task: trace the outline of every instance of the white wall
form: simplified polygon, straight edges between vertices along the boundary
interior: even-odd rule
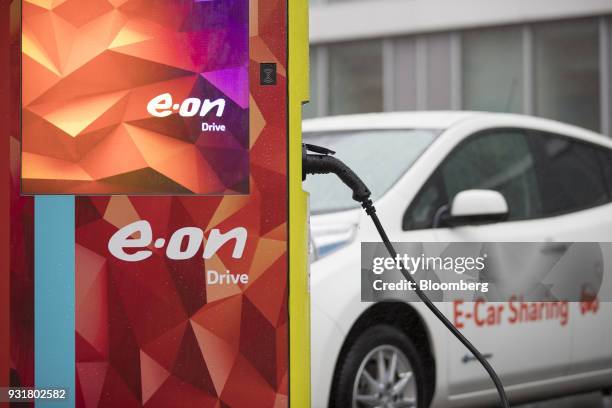
[[[310,26],[310,35],[312,44],[368,38],[478,27],[599,15],[612,14],[612,0],[369,0],[329,4],[318,2],[311,5]]]

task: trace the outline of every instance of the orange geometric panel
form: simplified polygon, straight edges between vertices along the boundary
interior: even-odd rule
[[[245,194],[249,193],[249,19],[248,0],[62,0],[23,0],[22,56],[23,60],[22,83],[22,191],[27,194],[175,194],[220,195]]]

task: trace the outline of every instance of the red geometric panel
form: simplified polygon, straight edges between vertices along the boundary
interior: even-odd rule
[[[9,261],[10,297],[10,376],[11,386],[34,387],[35,383],[34,362],[34,198],[20,195],[20,164],[21,142],[19,105],[13,102],[19,100],[21,91],[20,78],[21,61],[19,57],[21,48],[20,23],[20,0],[5,1],[1,11],[3,23],[10,20],[10,29],[5,30],[2,36],[9,35],[10,50],[4,50],[1,55],[11,58],[9,62],[0,57],[0,63],[10,69],[10,76],[4,79],[8,80],[8,99],[10,103],[10,122],[5,124],[4,128],[8,135],[9,160],[3,156],[4,176],[10,173],[9,185],[2,188],[7,188],[10,196],[10,223],[2,226],[10,229],[10,246],[6,246],[10,253]],[[23,403],[24,407],[33,407],[34,403]],[[6,10],[11,16],[3,15]]]

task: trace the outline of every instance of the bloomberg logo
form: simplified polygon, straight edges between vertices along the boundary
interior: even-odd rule
[[[197,116],[204,117],[216,109],[216,117],[222,117],[225,111],[226,101],[221,98],[212,101],[209,99],[201,100],[197,98],[189,98],[181,103],[174,103],[171,93],[164,93],[152,99],[147,106],[147,110],[149,114],[155,117],[164,118],[169,116],[176,112],[182,117],[193,117]]]
[[[173,233],[166,246],[166,239],[160,237],[153,242],[153,232],[150,223],[144,219],[128,225],[117,231],[110,239],[108,243],[108,250],[114,257],[127,262],[140,262],[151,257],[154,253],[148,249],[152,244],[154,248],[161,249],[165,247],[166,256],[173,260],[185,260],[194,258],[204,245],[203,259],[211,259],[224,245],[233,240],[234,244],[232,255],[234,259],[242,259],[248,236],[247,228],[241,227],[235,228],[225,233],[217,229],[212,230],[206,240],[203,229],[193,227],[182,228]],[[127,253],[127,249],[136,250]]]

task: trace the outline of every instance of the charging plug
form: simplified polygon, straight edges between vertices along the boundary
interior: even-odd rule
[[[353,194],[352,196],[354,200],[361,203],[368,200],[371,196],[371,192],[362,180],[358,177],[356,173],[340,160],[333,156],[335,152],[319,146],[303,144],[303,181],[308,175],[323,174],[328,174],[332,173],[338,176],[343,182],[347,186],[352,190]],[[314,152],[314,155],[308,152]]]

